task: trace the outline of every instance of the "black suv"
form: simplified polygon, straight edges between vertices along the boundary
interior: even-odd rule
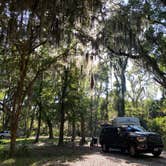
[[[109,151],[109,148],[117,148],[124,152],[127,150],[131,156],[135,156],[140,153],[151,153],[156,157],[160,155],[162,151],[163,147],[163,145],[161,137],[159,134],[152,132],[148,132],[143,128],[140,126],[132,126],[120,127],[116,127],[109,125],[105,125],[107,126],[103,126],[100,136],[100,143],[102,147],[102,151],[107,152]]]

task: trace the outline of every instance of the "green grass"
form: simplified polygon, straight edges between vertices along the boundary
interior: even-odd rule
[[[8,149],[10,140],[0,140],[1,141],[0,148],[0,166],[41,166],[45,164],[46,163],[50,163],[50,165],[61,165],[68,161],[74,161],[80,159],[85,154],[91,153],[91,149],[90,151],[88,147],[79,147],[77,146],[73,148],[71,144],[67,144],[63,146],[59,147],[56,145],[58,140],[54,139],[50,140],[46,138],[40,138],[40,142],[38,144],[34,144],[34,138],[29,138],[27,139],[23,138],[19,138],[21,139],[17,139],[17,147],[16,156],[13,158],[7,158]]]

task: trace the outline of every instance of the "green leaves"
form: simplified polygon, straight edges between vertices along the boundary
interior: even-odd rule
[[[3,100],[5,95],[5,94],[2,90],[0,93],[0,100]]]

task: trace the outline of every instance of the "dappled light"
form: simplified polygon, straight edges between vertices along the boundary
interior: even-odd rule
[[[137,0],[133,1],[129,0],[51,0],[47,1],[41,0],[26,0],[22,2],[18,0],[0,0],[0,7],[0,130],[0,165],[21,165],[46,165],[119,165],[154,165],[158,163],[164,166],[166,139],[166,7],[165,0]],[[121,153],[114,151],[107,154],[110,148],[116,148],[128,153]],[[129,122],[136,118],[139,122],[134,128]],[[117,118],[128,120],[124,123],[114,123]],[[150,152],[159,159],[155,159],[151,156],[141,154]],[[139,158],[130,158],[128,154],[133,157],[139,155],[144,158],[142,162]],[[134,131],[144,127],[146,131]],[[105,135],[108,128],[108,140]],[[115,139],[111,138],[116,135]]]

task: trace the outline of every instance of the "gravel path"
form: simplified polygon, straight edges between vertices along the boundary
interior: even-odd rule
[[[127,153],[125,154],[123,154],[117,151],[113,151],[109,153],[103,153],[99,151],[94,150],[94,153],[86,155],[84,155],[82,159],[74,162],[69,162],[64,164],[70,166],[166,166],[166,152],[163,152],[159,158],[156,158],[154,157],[150,154],[143,154],[135,158],[130,157]]]

